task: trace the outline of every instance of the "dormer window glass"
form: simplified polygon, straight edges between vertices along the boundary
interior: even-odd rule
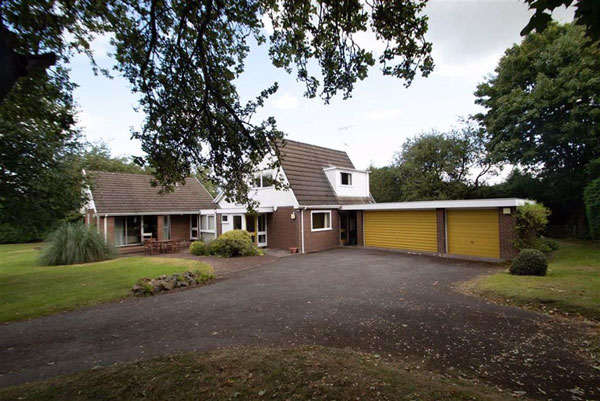
[[[341,172],[341,185],[347,186],[351,186],[352,184],[352,175],[351,173]]]
[[[255,188],[260,188],[271,187],[273,186],[275,181],[274,177],[273,172],[272,170],[267,170],[256,173],[254,176],[254,180],[253,184]]]

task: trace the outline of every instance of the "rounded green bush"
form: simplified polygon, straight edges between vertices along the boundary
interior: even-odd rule
[[[546,258],[542,252],[536,249],[523,249],[514,260],[510,268],[510,274],[517,275],[531,275],[542,276],[546,275],[548,264]]]
[[[223,234],[210,244],[210,253],[213,254],[224,257],[249,256],[259,255],[259,250],[252,242],[251,236],[246,230],[231,230]]]
[[[549,253],[558,249],[559,245],[557,241],[549,238],[541,237],[536,240],[535,245],[535,249],[539,250],[544,253]]]
[[[202,256],[207,254],[207,245],[202,241],[195,241],[190,244],[189,250],[191,254],[198,256]]]

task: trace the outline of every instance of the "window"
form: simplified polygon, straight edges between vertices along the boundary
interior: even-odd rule
[[[222,223],[228,223],[228,215],[222,215],[222,219],[221,217]]]
[[[198,237],[199,229],[198,231],[199,216],[197,215],[190,215],[190,239],[196,240]]]
[[[255,173],[253,180],[253,186],[256,188],[260,188],[271,187],[274,185],[275,181],[274,175],[272,170],[266,170],[261,172]]]
[[[170,216],[166,215],[168,216],[163,216],[163,240],[170,240],[171,238],[171,221]]]
[[[350,186],[352,185],[352,174],[350,173],[341,172],[341,185]]]
[[[142,216],[115,216],[114,241],[116,246],[120,246],[138,244],[142,242]]]
[[[200,236],[203,241],[209,241],[215,239],[216,235],[215,224],[216,217],[213,213],[213,215],[200,215]]]
[[[311,211],[311,231],[320,231],[331,230],[331,211]]]

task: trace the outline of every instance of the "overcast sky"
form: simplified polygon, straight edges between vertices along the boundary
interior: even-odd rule
[[[520,40],[519,32],[526,24],[531,14],[522,1],[510,0],[430,0],[425,12],[430,18],[427,39],[433,43],[433,55],[436,66],[434,72],[427,78],[417,77],[409,88],[405,88],[399,79],[383,76],[377,67],[372,69],[368,78],[356,85],[352,98],[344,101],[339,97],[326,106],[321,100],[302,98],[303,86],[295,81],[294,77],[273,67],[269,62],[265,47],[254,49],[246,63],[246,71],[238,83],[238,89],[243,99],[252,98],[276,80],[281,88],[256,117],[275,116],[280,129],[291,139],[347,151],[357,168],[367,168],[370,164],[381,166],[388,164],[406,138],[431,129],[446,130],[456,125],[459,118],[478,112],[473,93],[478,83],[493,71],[505,49]],[[88,60],[80,55],[71,62],[72,77],[79,87],[74,94],[81,110],[79,120],[87,139],[92,141],[103,140],[108,142],[114,155],[129,154],[142,155],[139,142],[130,139],[130,127],[139,127],[144,116],[135,112],[136,98],[130,91],[127,80],[119,77],[111,79],[93,75]],[[110,49],[107,38],[101,38],[94,43],[98,64],[110,68],[112,60],[104,55]],[[563,22],[572,20],[572,12],[559,9],[553,16]],[[366,36],[361,41],[376,50],[380,47]]]

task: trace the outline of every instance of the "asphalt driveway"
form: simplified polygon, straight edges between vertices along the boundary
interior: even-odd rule
[[[4,386],[166,353],[234,346],[292,346],[304,344],[357,348],[393,358],[405,358],[424,368],[459,371],[514,391],[525,391],[529,396],[547,399],[595,399],[600,398],[600,380],[597,372],[577,352],[579,324],[490,303],[454,292],[450,286],[493,269],[487,265],[361,249],[338,249],[320,253],[283,258],[272,264],[232,274],[226,279],[204,287],[176,293],[103,305],[68,313],[0,326],[0,385]]]

